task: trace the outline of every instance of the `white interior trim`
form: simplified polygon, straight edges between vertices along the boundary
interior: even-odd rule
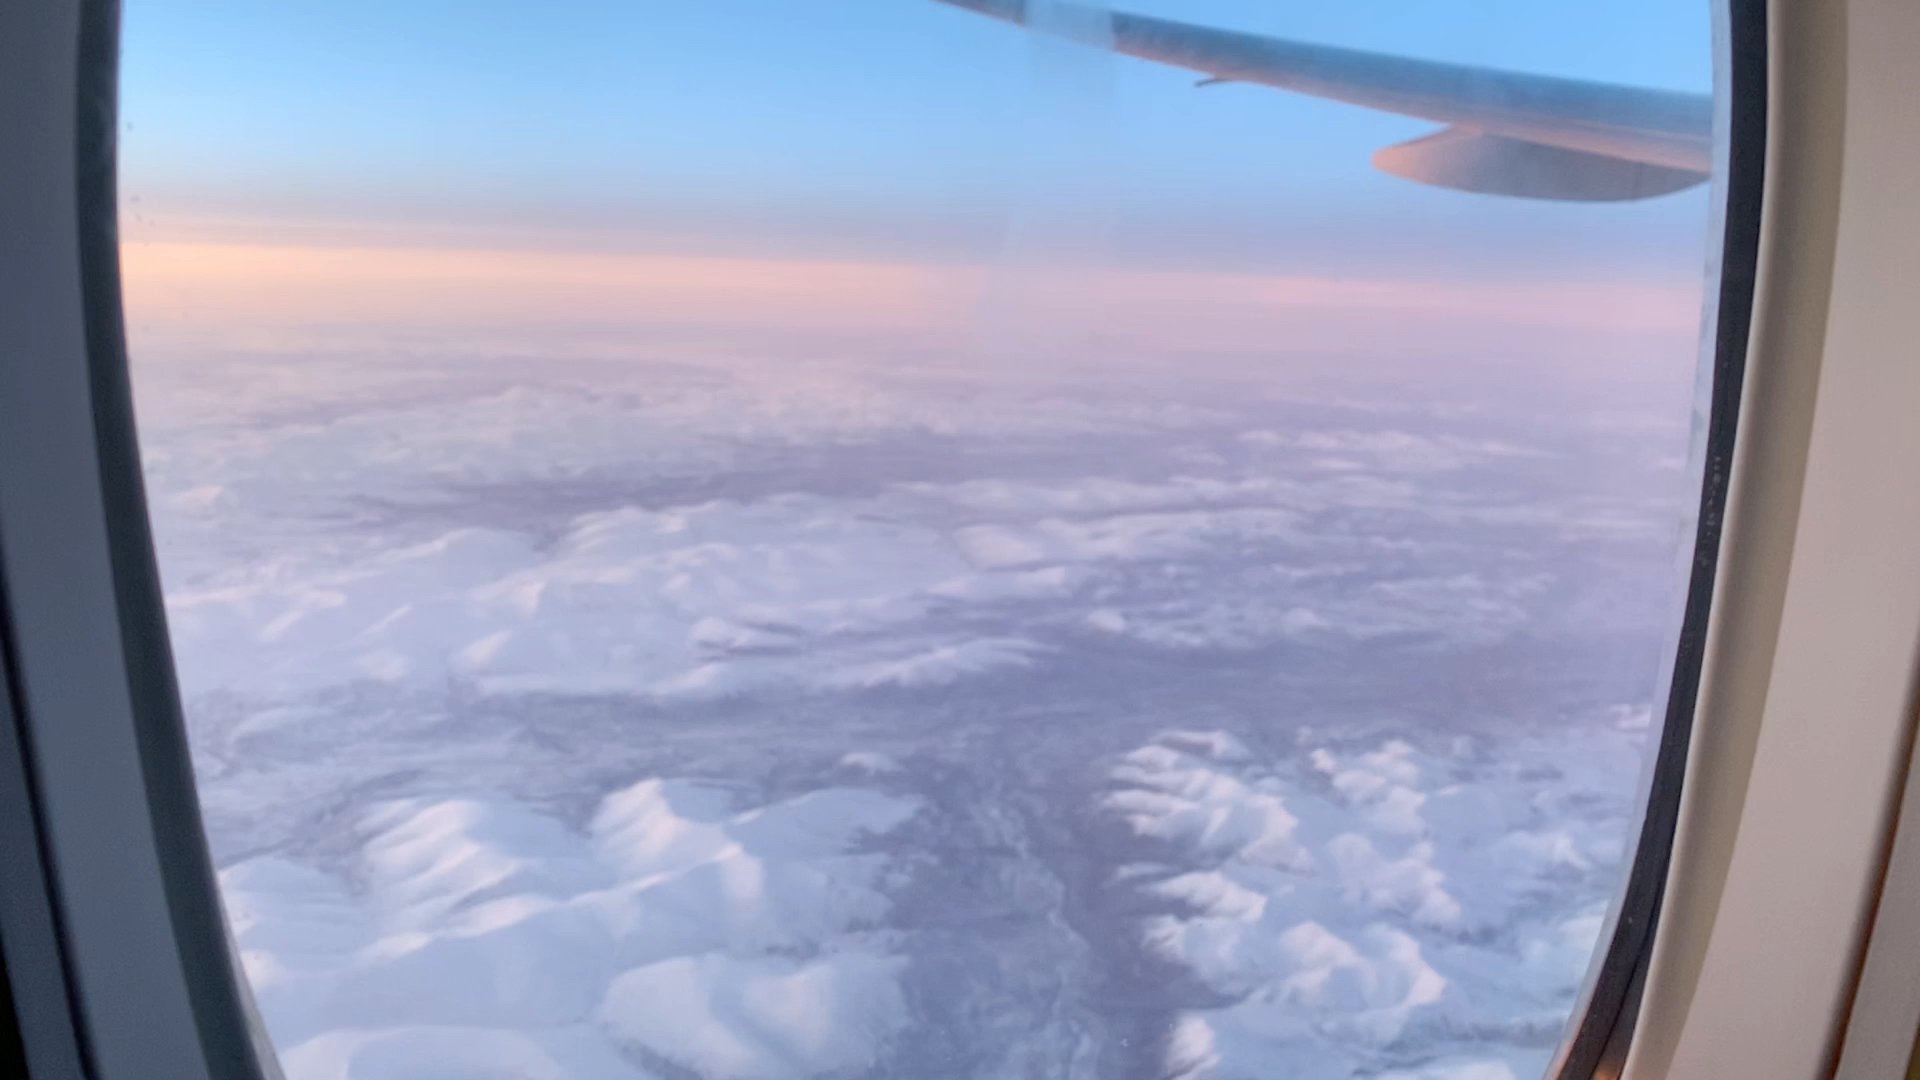
[[[1890,824],[1905,778],[1916,655],[1920,655],[1920,480],[1904,467],[1920,458],[1920,350],[1911,322],[1920,298],[1920,114],[1910,63],[1920,52],[1920,7],[1909,0],[1775,0],[1770,9],[1771,114],[1760,280],[1723,558],[1673,869],[1627,1077],[1807,1078],[1832,1075],[1840,1028],[1852,1008],[1865,928],[1879,890]]]

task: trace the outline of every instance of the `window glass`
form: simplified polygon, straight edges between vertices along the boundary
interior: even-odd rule
[[[1699,0],[1133,1],[1123,14],[1054,2],[891,0],[389,4],[368,0],[136,0],[125,12],[122,251],[146,476],[203,811],[239,956],[288,1080],[1269,1077],[1534,1080],[1556,1049],[1625,868],[1699,494],[1689,455],[1711,229],[1711,12]]]

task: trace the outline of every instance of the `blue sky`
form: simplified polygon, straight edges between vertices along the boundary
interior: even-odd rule
[[[1483,237],[1488,249],[1605,257],[1667,246],[1702,217],[1701,192],[1625,207],[1564,207],[1439,192],[1372,172],[1370,151],[1430,129],[1425,123],[1245,85],[1194,90],[1190,74],[1120,57],[1085,66],[1089,99],[1065,108],[1036,92],[1036,47],[1019,30],[926,0],[577,0],[555,3],[431,0],[128,0],[124,46],[124,189],[156,215],[187,211],[269,219],[432,223],[559,230],[583,244],[612,234],[683,246],[965,250],[1033,172],[1035,136],[1062,133],[1061,117],[1095,117],[1103,130],[1063,159],[1116,213],[1135,247],[1231,260],[1279,248],[1415,247],[1428,230]],[[1709,12],[1701,0],[1132,0],[1118,7],[1223,27],[1468,62],[1665,87],[1705,90],[1710,79]]]

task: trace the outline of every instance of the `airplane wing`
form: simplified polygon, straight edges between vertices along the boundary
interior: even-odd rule
[[[1420,182],[1480,193],[1576,201],[1619,201],[1667,194],[1706,181],[1711,168],[1712,102],[1708,95],[1616,85],[1438,62],[1239,33],[1122,12],[1105,13],[1048,0],[940,0],[945,3],[1021,25],[1044,21],[1047,14],[1099,15],[1101,42],[1118,52],[1191,70],[1215,81],[1256,83],[1447,124],[1437,132],[1377,151],[1371,160],[1381,170]]]

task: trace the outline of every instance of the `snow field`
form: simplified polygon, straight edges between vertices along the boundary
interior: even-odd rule
[[[917,802],[859,788],[830,788],[743,809],[741,791],[696,781],[647,779],[607,796],[583,832],[512,802],[402,800],[366,815],[366,840],[349,872],[338,875],[271,856],[223,870],[220,879],[241,957],[290,1080],[431,1080],[481,1076],[525,1080],[648,1077],[648,1062],[666,1062],[716,1080],[752,1080],[839,1075],[872,1064],[909,1018],[898,983],[904,963],[879,930],[890,905],[877,883],[889,857],[863,849],[916,814]]]
[[[1300,1077],[1472,1080],[1530,1076],[1543,1067],[1602,928],[1604,905],[1620,853],[1635,754],[1633,737],[1596,723],[1584,739],[1591,771],[1532,780],[1526,755],[1569,761],[1568,746],[1522,746],[1516,760],[1493,762],[1435,757],[1400,739],[1341,751],[1306,746],[1270,764],[1225,732],[1172,731],[1120,757],[1098,806],[1158,852],[1155,859],[1126,865],[1109,887],[1133,893],[1155,908],[1138,926],[1143,947],[1187,972],[1220,1003],[1183,1010],[1168,1040],[1166,1067],[1171,1075],[1224,1080],[1268,1076],[1281,1064]],[[1557,813],[1556,803],[1585,803],[1604,813]]]

